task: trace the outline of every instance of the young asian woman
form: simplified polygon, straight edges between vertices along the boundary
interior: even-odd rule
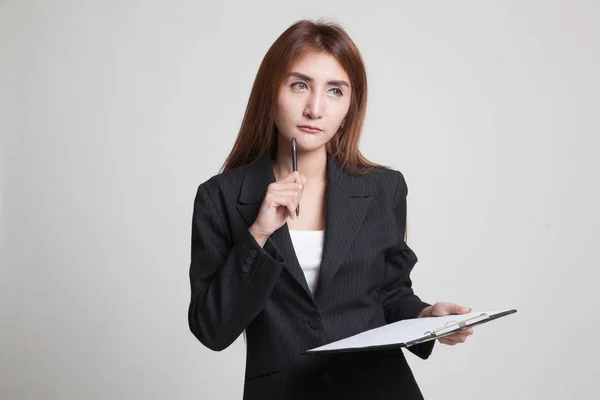
[[[336,23],[301,20],[284,31],[267,52],[259,68],[236,141],[220,173],[199,185],[194,202],[191,249],[189,327],[198,340],[213,351],[224,350],[244,332],[247,348],[243,399],[419,399],[424,398],[402,351],[373,351],[316,356],[303,354],[306,350],[403,319],[466,313],[471,309],[447,302],[428,304],[414,294],[410,274],[418,259],[405,241],[407,185],[402,172],[368,161],[358,149],[367,103],[367,77],[360,52],[345,30]],[[430,357],[435,341],[408,348],[422,360]],[[437,340],[451,346],[465,341],[472,328]],[[297,172],[292,169],[291,139],[297,140]],[[302,203],[298,217],[295,209]]]

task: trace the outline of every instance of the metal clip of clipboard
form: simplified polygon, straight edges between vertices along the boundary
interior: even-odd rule
[[[423,336],[431,336],[440,337],[452,332],[476,323],[489,317],[487,313],[483,313],[479,315],[462,321],[449,321],[443,326],[439,328],[432,331],[426,331]]]

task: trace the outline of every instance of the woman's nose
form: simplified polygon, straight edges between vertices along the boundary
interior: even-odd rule
[[[321,118],[323,113],[321,101],[320,97],[316,95],[311,95],[308,99],[304,112],[305,116],[309,117],[313,119]]]

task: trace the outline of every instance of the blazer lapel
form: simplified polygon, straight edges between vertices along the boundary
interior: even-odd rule
[[[327,288],[338,270],[344,257],[355,238],[363,222],[370,205],[370,188],[367,180],[360,176],[354,176],[347,173],[336,159],[328,153],[327,158],[327,167],[326,222],[323,255],[318,283],[315,292],[315,298],[318,302],[327,292]]]
[[[323,253],[318,282],[314,296],[311,293],[293,247],[287,223],[271,235],[269,239],[281,253],[285,261],[285,267],[312,300],[317,301],[326,294],[326,289],[339,268],[344,257],[360,228],[370,205],[370,188],[367,184],[367,180],[360,176],[353,176],[345,172],[340,164],[333,156],[327,153],[327,181],[326,198],[325,235]],[[249,227],[254,223],[258,213],[269,184],[275,181],[271,157],[267,154],[248,167],[244,177],[238,201],[237,208]]]
[[[273,170],[271,157],[267,154],[259,159],[249,167],[244,177],[241,190],[238,201],[237,208],[250,228],[256,219],[269,184],[275,182],[276,180]],[[286,223],[272,234],[268,239],[279,250],[283,257],[287,271],[291,274],[307,295],[313,298],[309,288],[303,271],[295,253],[289,232],[289,227]]]

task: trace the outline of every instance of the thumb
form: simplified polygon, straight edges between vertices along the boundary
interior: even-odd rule
[[[451,314],[463,314],[471,312],[471,308],[466,307],[456,304],[452,303],[448,303],[447,306],[447,311]]]

